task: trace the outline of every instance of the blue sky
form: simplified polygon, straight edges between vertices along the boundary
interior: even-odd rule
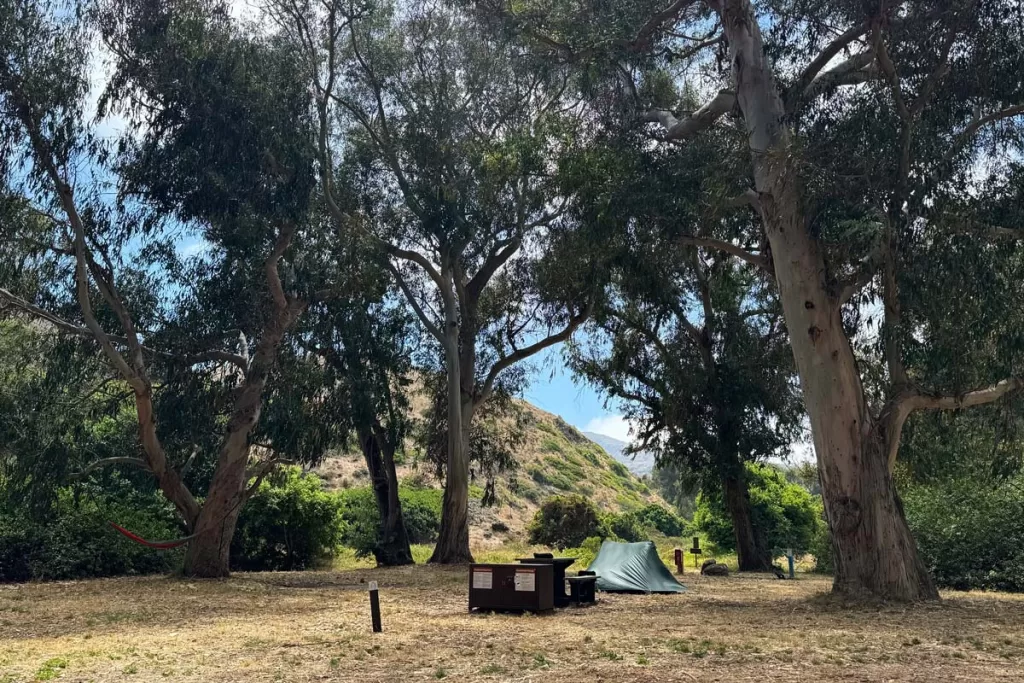
[[[557,347],[547,351],[534,365],[536,369],[531,376],[531,382],[523,396],[528,402],[545,411],[559,415],[568,423],[582,430],[604,434],[624,441],[628,440],[628,426],[620,414],[604,406],[604,399],[592,386],[574,379],[564,365],[561,348]]]

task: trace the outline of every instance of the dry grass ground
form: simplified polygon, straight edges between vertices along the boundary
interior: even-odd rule
[[[466,569],[417,568],[241,575],[225,581],[198,582],[160,577],[115,579],[39,585],[0,586],[0,681],[288,681],[405,681],[409,680],[594,682],[599,681],[1024,681],[1024,598],[995,594],[947,594],[940,605],[845,609],[824,598],[829,581],[806,575],[791,583],[757,575],[706,580],[689,574],[687,594],[671,596],[602,595],[595,608],[562,610],[550,616],[472,615],[466,612]],[[370,634],[365,580],[380,582],[385,633]]]

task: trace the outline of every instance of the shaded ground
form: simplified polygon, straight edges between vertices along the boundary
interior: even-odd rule
[[[942,605],[843,609],[820,597],[829,588],[828,580],[806,576],[790,583],[761,576],[702,579],[688,575],[689,593],[675,596],[602,596],[595,608],[562,610],[551,616],[471,615],[466,612],[466,570],[417,567],[408,569],[239,575],[227,581],[196,582],[157,577],[0,587],[0,683],[41,680],[350,681],[450,680],[455,681],[727,681],[802,680],[827,681],[1024,681],[1024,598],[998,594],[947,594]],[[371,635],[364,579],[380,582],[385,634]]]

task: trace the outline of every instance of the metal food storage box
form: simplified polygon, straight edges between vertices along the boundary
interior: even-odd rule
[[[513,610],[543,612],[554,609],[553,580],[553,566],[549,564],[471,564],[469,575],[469,610],[479,609],[486,610]]]

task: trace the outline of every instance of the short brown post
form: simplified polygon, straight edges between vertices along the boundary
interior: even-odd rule
[[[377,582],[371,581],[369,584],[369,592],[371,613],[372,625],[372,629],[374,633],[378,633],[382,632],[378,586]]]
[[[676,567],[677,573],[680,574],[684,573],[683,560],[683,551],[679,548],[674,548],[674,560]]]

